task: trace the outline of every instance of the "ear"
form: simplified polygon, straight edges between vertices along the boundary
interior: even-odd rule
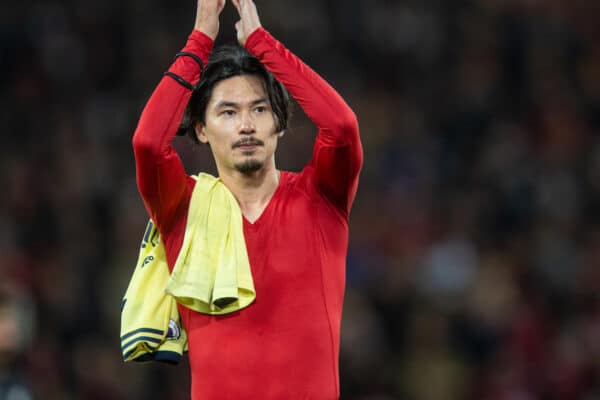
[[[285,134],[285,130],[283,130],[277,133],[278,138],[284,137],[282,136]]]
[[[205,127],[200,121],[196,121],[194,125],[194,128],[197,139],[202,143],[206,144],[208,143],[208,139],[205,132]]]

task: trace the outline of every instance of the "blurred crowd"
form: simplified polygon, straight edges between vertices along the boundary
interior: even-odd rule
[[[600,10],[600,3],[592,0],[282,0],[257,3],[264,26],[336,87],[358,115],[366,159],[352,215],[341,351],[342,400],[600,400]],[[189,370],[183,366],[124,364],[119,355],[119,305],[134,267],[147,216],[136,188],[131,139],[143,105],[192,28],[196,1],[133,0],[86,2],[71,0],[24,0],[0,5],[0,121],[4,143],[0,150],[0,400],[125,399],[189,400]],[[278,149],[278,167],[298,171],[310,157],[315,128],[296,105],[292,122]],[[215,170],[208,150],[179,137],[175,142],[188,171]],[[235,40],[233,6],[226,6],[217,45]]]

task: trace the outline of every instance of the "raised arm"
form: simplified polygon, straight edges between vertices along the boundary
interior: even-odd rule
[[[262,28],[254,2],[250,0],[232,0],[240,16],[240,20],[236,25],[238,40],[265,65],[288,90],[319,129],[310,166],[315,168],[317,185],[322,193],[332,202],[347,214],[355,196],[359,173],[363,159],[357,119],[354,113],[337,92],[321,77]]]
[[[189,85],[195,85],[199,80],[201,69],[197,59],[206,64],[219,28],[219,16],[226,0],[198,0],[196,19],[194,29],[182,51],[183,55],[178,56],[168,70],[168,74],[163,77],[144,108],[133,138],[133,145],[136,164],[137,184],[148,212],[160,228],[166,225],[186,195],[188,178],[179,157],[173,148],[171,143],[178,129],[184,111],[192,92]]]

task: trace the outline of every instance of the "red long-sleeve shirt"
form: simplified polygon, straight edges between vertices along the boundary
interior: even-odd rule
[[[180,314],[187,332],[192,381],[192,399],[214,400],[233,399],[335,399],[339,397],[338,363],[340,328],[345,281],[345,261],[348,237],[348,216],[356,191],[362,160],[362,149],[355,115],[339,95],[320,77],[261,27],[248,38],[246,46],[286,87],[319,129],[311,161],[300,173],[282,172],[276,192],[259,218],[253,224],[244,218],[244,234],[257,296],[255,302],[247,308],[227,316],[208,316],[180,306]],[[139,189],[149,213],[158,226],[165,245],[168,264],[172,269],[182,244],[189,203],[195,181],[185,173],[182,163],[171,145],[191,92],[168,76],[161,80],[144,109],[133,140]],[[183,51],[194,52],[206,63],[213,44],[212,40],[200,32],[193,30]],[[169,70],[195,84],[199,79],[199,67],[190,57],[178,57]]]

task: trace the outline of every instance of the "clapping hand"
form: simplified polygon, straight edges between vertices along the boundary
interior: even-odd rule
[[[196,19],[194,29],[202,32],[214,40],[218,34],[219,28],[219,17],[225,5],[225,0],[198,0]]]
[[[257,29],[261,27],[261,26],[256,7],[253,0],[232,0],[232,2],[236,8],[240,17],[240,19],[235,25],[238,41],[242,46],[245,45],[247,38]]]

